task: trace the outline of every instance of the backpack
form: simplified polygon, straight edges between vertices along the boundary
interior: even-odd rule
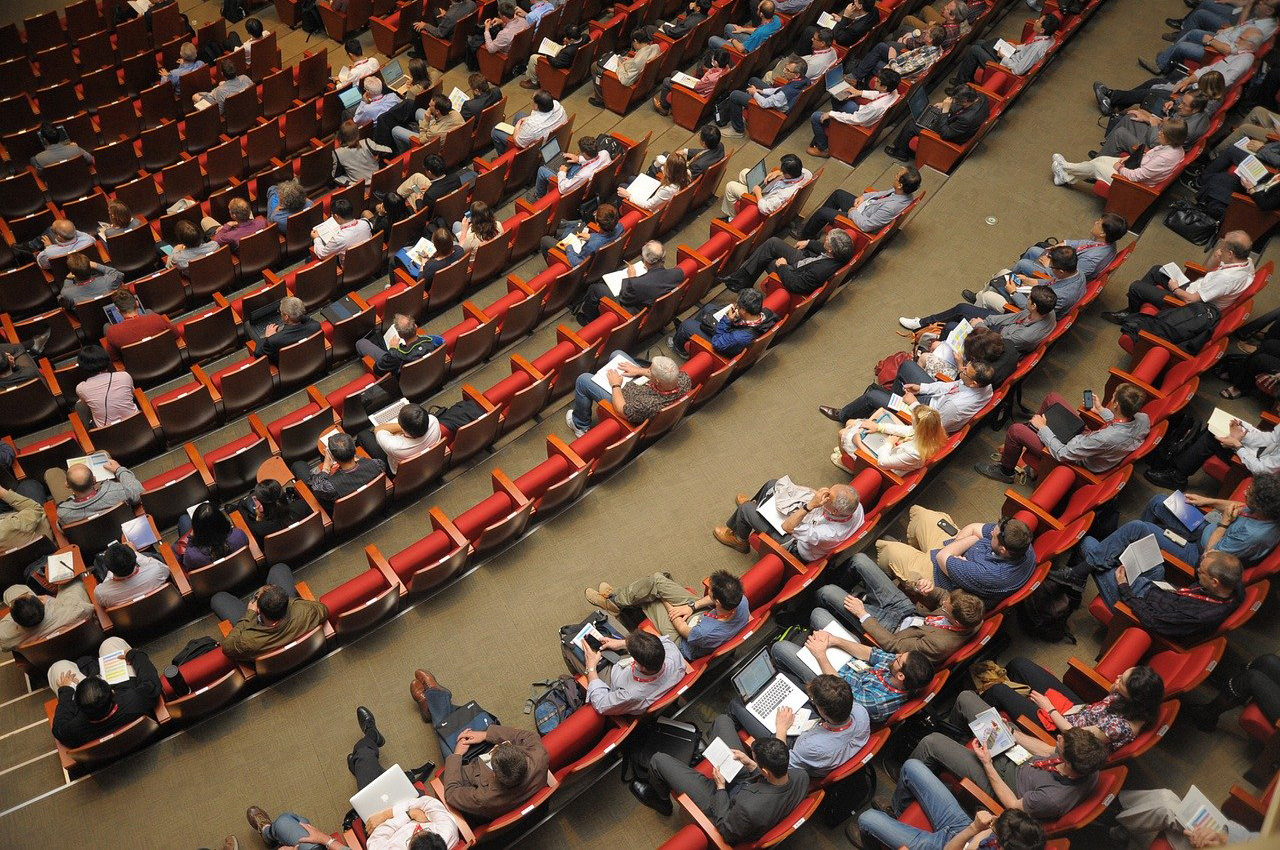
[[[1023,631],[1041,640],[1054,643],[1065,641],[1075,644],[1076,640],[1069,627],[1069,617],[1079,607],[1081,600],[1079,592],[1051,578],[1047,579],[1022,603],[1015,607],[1019,624]]]
[[[582,691],[574,678],[566,674],[554,680],[548,680],[532,683],[535,688],[545,688],[540,693],[536,692],[526,701],[525,713],[532,713],[537,731],[544,736],[553,730],[583,704]]]
[[[1221,317],[1219,310],[1211,304],[1203,302],[1196,302],[1162,310],[1155,315],[1135,313],[1125,319],[1122,326],[1122,333],[1136,340],[1140,332],[1145,330],[1180,347],[1192,354],[1198,353],[1209,340]]]
[[[665,717],[658,717],[653,724],[630,735],[623,744],[624,758],[620,778],[625,785],[635,781],[648,783],[650,777],[649,766],[652,756],[660,752],[668,754],[681,764],[692,765],[699,750],[700,737],[697,726]]]
[[[1193,415],[1184,410],[1169,417],[1166,434],[1157,447],[1151,462],[1151,466],[1171,466],[1172,462],[1198,441],[1209,427]]]
[[[613,162],[618,162],[626,155],[627,149],[625,145],[611,135],[605,133],[596,138],[598,149],[608,151]]]
[[[221,7],[221,13],[223,18],[230,23],[236,23],[243,19],[247,16],[244,0],[223,0]]]
[[[171,663],[175,666],[180,667],[184,664],[200,656],[218,649],[219,645],[213,638],[206,636],[191,639],[173,658]]]

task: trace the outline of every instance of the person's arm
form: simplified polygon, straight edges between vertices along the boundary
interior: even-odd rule
[[[784,518],[783,527],[784,533],[790,534],[804,519],[810,511],[815,510],[826,503],[830,492],[828,488],[822,488],[815,491],[808,501],[803,506],[792,511]]]
[[[996,800],[1005,808],[1023,810],[1022,801],[1014,791],[1010,789],[992,763],[992,757],[980,741],[974,741],[973,750],[981,765],[988,782],[995,793]]]
[[[45,514],[41,505],[33,500],[17,492],[0,487],[0,499],[11,507],[13,511],[4,518],[12,534],[16,537],[22,534],[43,535],[43,524],[45,520]]]
[[[114,472],[117,482],[126,490],[127,500],[131,505],[137,505],[140,501],[143,489],[141,484],[130,470],[119,465],[116,461],[112,460],[103,467],[109,472]],[[111,470],[113,463],[116,468]]]
[[[136,649],[131,649],[126,655],[126,660],[134,668],[136,675],[138,692],[156,699],[161,695],[161,688],[159,674],[147,653]]]
[[[965,554],[980,538],[972,536],[965,536],[961,535],[939,549],[934,557],[935,566],[945,574],[950,575],[947,562],[950,557],[962,558]]]
[[[991,813],[980,809],[975,815],[973,821],[963,830],[955,835],[948,841],[943,850],[964,850],[970,843],[985,833],[989,833],[994,819]]]

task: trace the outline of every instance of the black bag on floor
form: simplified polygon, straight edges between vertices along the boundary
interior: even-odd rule
[[[1201,246],[1209,244],[1217,233],[1221,222],[1199,207],[1184,203],[1180,205],[1176,205],[1169,211],[1164,220],[1164,225],[1186,240]]]
[[[625,751],[620,778],[625,784],[636,780],[647,783],[650,779],[649,764],[652,756],[660,752],[671,755],[678,763],[692,765],[699,750],[700,737],[696,726],[660,716],[649,728],[631,734],[624,745]]]
[[[245,0],[223,0],[221,8],[222,17],[229,23],[234,23],[238,22],[246,17]]]
[[[607,615],[602,611],[596,611],[579,623],[566,625],[560,628],[559,635],[562,652],[566,665],[572,675],[585,675],[585,660],[582,648],[572,641],[589,625],[607,638],[622,639],[622,635],[617,632],[608,621]],[[621,657],[616,651],[608,650],[602,653],[604,663],[617,664]]]
[[[1169,418],[1166,434],[1154,451],[1151,461],[1153,467],[1170,467],[1174,460],[1180,456],[1199,440],[1208,429],[1207,425],[1196,417],[1184,410],[1180,411]]]
[[[216,649],[220,646],[213,638],[205,636],[191,639],[178,654],[173,657],[171,664],[179,667],[191,660]]]

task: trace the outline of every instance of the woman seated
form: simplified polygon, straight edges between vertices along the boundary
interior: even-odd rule
[[[196,507],[190,515],[183,513],[177,521],[181,539],[186,538],[185,548],[182,554],[182,564],[185,569],[195,569],[206,566],[247,545],[247,536],[241,529],[234,527],[225,513],[211,503],[206,502]]]
[[[643,209],[652,211],[663,207],[680,191],[688,186],[691,180],[685,155],[678,150],[667,155],[657,175],[660,186],[648,197],[635,197],[628,188],[620,187],[616,191],[619,198]]]
[[[465,253],[473,254],[482,244],[496,238],[503,233],[502,223],[497,220],[492,209],[485,203],[477,201],[471,204],[462,221],[453,225],[453,231]]]
[[[374,235],[387,235],[392,225],[412,215],[413,211],[405,200],[398,192],[391,191],[384,194],[381,200],[376,201],[373,210],[363,210],[362,217],[369,221],[371,230]]]
[[[288,217],[293,214],[309,208],[312,204],[298,180],[287,180],[269,188],[267,199],[267,218],[276,224],[282,232],[286,230]]]
[[[206,240],[196,225],[188,221],[179,221],[174,228],[176,242],[165,259],[165,267],[175,267],[186,273],[191,261],[210,255],[222,247],[218,243]]]
[[[124,203],[114,199],[108,205],[107,211],[108,221],[98,231],[99,237],[103,239],[121,234],[144,224],[143,219],[133,215],[130,208]]]
[[[85,345],[77,355],[77,365],[85,377],[75,388],[77,399],[75,407],[82,418],[91,419],[93,428],[100,428],[138,413],[134,397],[134,381],[128,372],[114,370],[108,353],[100,345]]]
[[[241,514],[257,543],[261,546],[266,536],[281,530],[311,514],[311,506],[290,487],[286,488],[276,480],[268,480],[258,483],[251,494],[232,507]]]
[[[881,422],[874,419],[850,420],[839,434],[840,445],[832,452],[831,459],[834,464],[851,473],[856,471],[845,464],[843,455],[853,456],[858,450],[877,459],[877,465],[884,470],[899,474],[922,468],[940,449],[947,439],[939,414],[931,407],[920,405],[913,410],[913,424],[907,425],[891,415]],[[864,433],[868,435],[877,433],[886,435],[889,444],[880,453],[869,449],[864,441]]]

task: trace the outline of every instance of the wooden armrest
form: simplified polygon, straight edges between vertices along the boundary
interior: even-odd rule
[[[1069,660],[1067,674],[1064,678],[1064,684],[1067,677],[1072,679],[1071,687],[1083,700],[1092,697],[1099,699],[1105,697],[1110,690],[1112,683],[1094,669],[1073,655]],[[1093,691],[1088,693],[1083,691]]]
[[[403,587],[403,583],[395,573],[387,560],[381,553],[375,544],[365,546],[364,552],[370,568],[379,570],[393,587]]]
[[[964,777],[961,781],[961,788],[973,798],[979,805],[979,807],[985,809],[996,816],[1003,813],[1004,809],[1000,804],[980,788],[971,780]]]
[[[150,402],[141,389],[134,388],[134,396],[137,407],[143,414],[152,430],[158,433],[161,427],[158,419],[154,411]]]
[[[589,343],[580,336],[577,332],[565,325],[562,324],[557,326],[556,333],[558,342],[569,342],[583,351],[595,348],[600,347],[603,341],[595,343]]]
[[[513,374],[517,372],[525,372],[535,382],[543,379],[546,375],[537,368],[523,356],[519,354],[511,355],[510,362]]]
[[[199,472],[206,487],[212,488],[215,482],[202,455],[193,443],[188,442],[183,444],[183,449],[189,461]]]
[[[465,317],[473,319],[483,326],[491,320],[484,312],[484,311],[471,301],[467,300],[462,303],[461,308]]]
[[[495,493],[504,492],[512,501],[515,506],[521,507],[531,502],[528,498],[502,470],[494,469],[491,474],[493,488]]]
[[[437,507],[431,507],[428,512],[433,528],[446,534],[456,546],[465,546],[469,543],[468,539],[456,526],[451,519]]]
[[[728,221],[720,219],[713,219],[710,226],[713,234],[717,231],[722,232],[733,237],[735,241],[744,241],[748,239],[747,234],[729,224]]]
[[[1044,729],[1037,723],[1023,715],[1019,715],[1016,720],[1017,724],[1023,731],[1044,743],[1053,746],[1056,742],[1055,736]]]
[[[474,402],[478,405],[487,413],[491,412],[497,409],[495,405],[471,384],[465,384],[462,389],[462,393],[464,397]]]
[[[69,424],[78,443],[86,453],[90,453],[94,451],[93,447],[85,426],[80,418],[78,413],[74,411],[69,414]]]
[[[794,570],[798,573],[805,573],[807,568],[805,564],[801,562],[777,540],[771,535],[762,533],[753,535],[757,543],[756,550],[759,555],[773,554],[783,561],[784,565]]]
[[[190,369],[192,374],[196,379],[200,383],[204,386],[209,393],[212,401],[217,404],[222,402],[222,398],[218,389],[211,380],[203,367],[198,364],[191,364]]]
[[[1005,491],[1006,500],[1004,514],[1008,516],[1017,511],[1009,511],[1012,502],[1020,509],[1026,510],[1036,516],[1040,521],[1057,530],[1061,530],[1065,527],[1056,517],[1030,500],[1030,498],[1011,488]]]
[[[239,511],[232,511],[228,514],[233,525],[241,530],[245,534],[247,541],[247,546],[256,563],[261,564],[266,561],[261,551],[255,538],[251,532],[245,520]]]
[[[1268,806],[1265,800],[1246,791],[1240,785],[1233,785],[1222,807],[1223,814],[1239,823],[1252,831],[1260,830],[1266,815]]]
[[[889,480],[894,486],[904,484],[904,479],[895,473],[880,466],[878,459],[862,449],[855,448],[855,457],[869,467],[874,469],[883,477]]]
[[[536,290],[532,287],[522,278],[515,274],[508,274],[507,281],[508,292],[520,292],[526,295],[534,295],[538,294],[538,290]]]
[[[569,261],[563,249],[557,245],[551,248],[546,251],[549,266],[558,263],[572,269],[572,265]]]
[[[1180,573],[1190,578],[1196,576],[1196,568],[1187,563],[1173,554],[1166,552],[1162,552],[1166,564],[1173,567]]]
[[[310,401],[318,405],[321,410],[328,409],[330,406],[327,400],[315,385],[311,384],[306,387],[306,394],[310,399]]]
[[[714,846],[719,850],[732,850],[711,821],[685,793],[677,796],[677,802],[686,812],[699,828],[703,831]]]
[[[279,449],[270,433],[256,412],[251,412],[248,416],[248,420],[251,430],[267,442],[273,455],[279,455]]]
[[[561,456],[575,468],[580,469],[587,465],[586,461],[582,458],[562,439],[554,434],[547,436],[547,449],[548,457]]]
[[[305,482],[295,479],[293,483],[296,491],[308,504],[314,513],[318,513],[327,520],[328,518],[327,514],[321,507],[318,501]]]

